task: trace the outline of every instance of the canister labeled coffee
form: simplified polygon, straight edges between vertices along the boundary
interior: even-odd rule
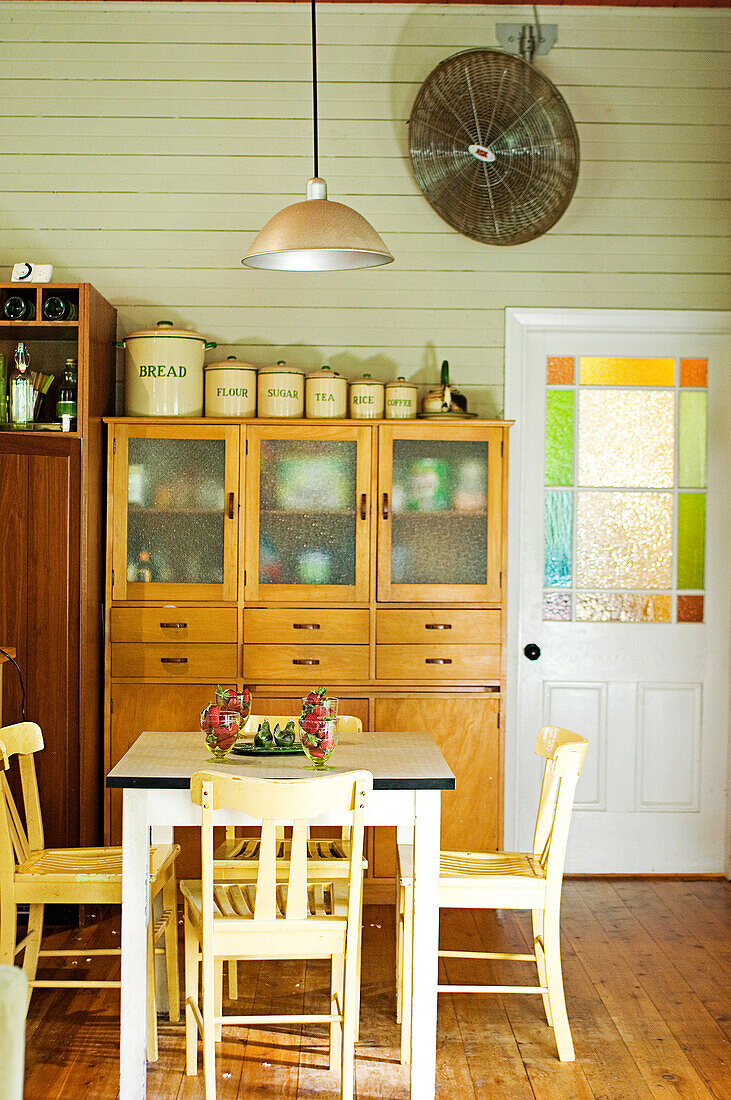
[[[387,383],[385,387],[385,418],[390,419],[407,419],[416,418],[418,402],[418,391],[416,385],[406,381],[403,376],[399,376],[397,380]]]
[[[253,364],[237,360],[235,356],[229,356],[225,361],[208,364],[204,369],[205,377],[205,415],[211,417],[252,417],[256,415],[257,381],[257,370]]]

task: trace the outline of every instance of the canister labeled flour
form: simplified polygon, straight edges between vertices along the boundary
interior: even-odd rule
[[[350,383],[350,417],[358,419],[381,419],[384,415],[384,383],[374,379],[367,372],[363,377]]]
[[[203,336],[193,331],[175,329],[171,321],[160,321],[154,330],[141,330],[128,335],[116,345],[125,348],[125,413],[129,416],[176,416],[199,417],[203,415],[203,367],[205,350],[217,346],[212,342],[207,342]]]
[[[310,418],[318,417],[333,418],[344,418],[347,414],[347,404],[348,388],[346,378],[332,371],[329,366],[325,365],[318,371],[314,371],[307,375],[306,384],[306,416]]]
[[[304,370],[291,367],[281,362],[274,366],[262,368],[258,371],[258,417],[278,417],[301,418],[304,412],[304,400],[305,374]]]
[[[399,376],[397,380],[387,383],[385,387],[385,418],[390,419],[408,419],[415,418],[417,414],[417,398],[418,390],[415,384],[407,382],[403,376]]]
[[[204,369],[205,377],[205,415],[212,417],[253,417],[256,413],[257,381],[257,370],[253,364],[237,360],[235,356],[229,356],[225,361],[208,364]]]

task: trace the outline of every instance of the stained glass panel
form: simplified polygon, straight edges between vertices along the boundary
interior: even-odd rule
[[[670,358],[656,358],[580,357],[579,380],[581,385],[629,385],[652,386],[674,386],[675,378],[675,360]]]
[[[671,493],[582,491],[577,494],[576,555],[576,586],[591,588],[669,588],[671,584],[672,528],[672,497]]]
[[[697,594],[679,594],[677,597],[677,622],[703,622],[703,609],[704,599],[703,595]]]
[[[706,486],[707,393],[696,389],[680,393],[679,398],[678,483],[681,488],[701,488]]]
[[[702,589],[704,585],[705,521],[705,493],[680,493],[678,497],[677,587],[681,589]]]
[[[543,610],[542,617],[544,621],[571,621],[571,596],[569,593],[557,592],[544,592],[543,601]]]
[[[576,620],[586,622],[626,622],[630,623],[657,622],[670,622],[670,595],[631,593],[581,592],[577,594]]]
[[[573,484],[573,419],[574,395],[572,390],[553,390],[546,393],[546,485],[566,486]]]
[[[572,385],[574,378],[574,361],[573,357],[555,356],[547,356],[547,385]]]
[[[572,502],[573,494],[569,492],[550,490],[545,495],[544,535],[545,543],[545,553],[544,582],[546,586],[568,587],[571,582],[573,506]]]
[[[670,392],[623,389],[611,390],[581,390],[579,398],[578,458],[578,485],[591,486],[644,487],[672,488],[674,472],[674,394]]]
[[[706,387],[707,383],[707,359],[681,359],[680,368],[680,385],[685,386]]]

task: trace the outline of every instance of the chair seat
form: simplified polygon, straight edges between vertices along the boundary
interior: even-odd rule
[[[256,883],[216,883],[214,887],[214,920],[224,919],[253,920],[256,897]],[[347,917],[348,893],[347,882],[335,882],[327,884],[309,884],[307,893],[309,914],[313,917],[328,917],[343,918]],[[194,918],[200,919],[202,911],[202,889],[200,880],[181,880],[180,887],[182,893],[189,903]],[[287,896],[287,884],[277,885],[276,895],[278,916],[284,918]]]
[[[515,899],[517,908],[530,907],[534,903],[540,904],[545,894],[546,874],[538,858],[530,853],[515,853],[499,852],[483,853],[442,851],[440,858],[440,904],[446,907],[488,907],[495,905],[510,907],[511,899]],[[489,899],[485,894],[485,890],[490,892]]]
[[[32,853],[29,858],[18,865],[15,877],[16,884],[26,883],[31,884],[42,880],[46,885],[52,880],[65,883],[104,884],[119,886],[121,898],[122,866],[122,847],[99,847],[95,848],[43,849]],[[180,851],[179,845],[159,845],[150,850],[150,881],[153,886],[166,874]]]

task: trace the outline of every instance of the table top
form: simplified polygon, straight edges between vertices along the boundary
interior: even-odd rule
[[[300,755],[264,756],[241,756],[231,753],[219,764],[208,753],[200,730],[179,733],[143,732],[106,777],[106,786],[113,788],[189,789],[191,775],[198,770],[218,771],[227,775],[244,775],[262,778],[303,779],[317,774],[305,768],[306,758]],[[363,769],[373,773],[374,790],[455,790],[455,778],[431,736],[422,732],[401,733],[366,733],[341,741],[331,759],[331,768],[328,774]]]

